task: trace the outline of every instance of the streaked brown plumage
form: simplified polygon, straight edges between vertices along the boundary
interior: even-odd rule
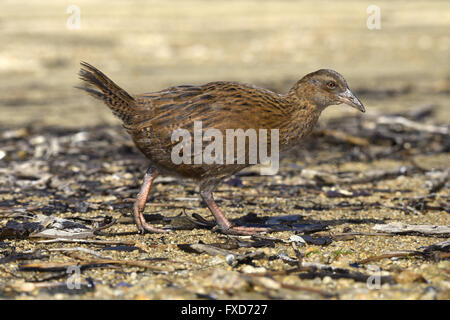
[[[344,78],[335,71],[324,69],[309,74],[301,79],[284,95],[251,85],[234,82],[218,81],[199,86],[186,85],[171,87],[161,91],[146,94],[130,95],[93,66],[83,62],[80,77],[88,85],[80,88],[102,100],[123,123],[138,148],[151,161],[134,206],[134,217],[140,232],[166,232],[166,229],[159,229],[149,225],[144,220],[143,213],[149,190],[152,182],[159,172],[184,178],[190,178],[198,181],[200,185],[200,194],[214,216],[221,232],[233,234],[250,234],[268,229],[232,226],[217,206],[212,195],[213,190],[222,180],[250,165],[247,160],[245,164],[174,164],[171,158],[171,152],[174,144],[171,139],[173,130],[182,128],[192,132],[195,121],[202,121],[202,129],[214,128],[220,130],[225,135],[226,129],[273,129],[279,129],[279,146],[281,153],[295,145],[312,131],[322,111],[329,105],[344,103],[364,112],[363,104],[350,91]],[[268,150],[270,150],[270,134],[268,140]],[[245,148],[248,154],[248,143]]]

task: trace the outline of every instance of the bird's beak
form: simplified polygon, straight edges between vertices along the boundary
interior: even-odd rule
[[[365,109],[363,105],[359,99],[347,88],[344,92],[338,95],[339,99],[340,102],[348,105],[364,113],[365,111]]]

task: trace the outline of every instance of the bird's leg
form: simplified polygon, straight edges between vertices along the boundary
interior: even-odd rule
[[[232,224],[225,216],[217,205],[214,199],[211,191],[201,191],[200,193],[202,198],[205,202],[213,215],[216,221],[221,232],[226,234],[241,235],[251,235],[260,232],[270,231],[268,228],[245,227],[241,226],[233,226]]]
[[[144,179],[139,192],[133,206],[133,212],[134,220],[138,228],[139,232],[143,233],[146,231],[152,233],[162,233],[169,232],[169,230],[162,229],[154,227],[146,223],[143,214],[148,195],[153,181],[159,173],[157,169],[151,166],[147,170],[145,174]]]

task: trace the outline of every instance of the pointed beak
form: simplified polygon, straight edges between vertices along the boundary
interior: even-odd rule
[[[338,95],[339,99],[340,102],[348,105],[364,113],[365,111],[365,109],[361,101],[347,88],[344,92]]]

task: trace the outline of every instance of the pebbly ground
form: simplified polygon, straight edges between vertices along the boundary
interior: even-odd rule
[[[0,132],[3,153],[0,189],[0,268],[1,278],[0,295],[4,298],[108,299],[113,298],[136,299],[224,299],[318,299],[449,299],[449,278],[448,243],[440,249],[431,251],[425,247],[447,240],[449,231],[448,180],[448,136],[421,132],[376,124],[372,129],[370,121],[357,117],[338,120],[341,133],[347,133],[345,139],[325,131],[333,130],[333,120],[317,129],[309,140],[284,157],[279,172],[272,176],[260,176],[257,167],[245,170],[221,185],[215,194],[218,203],[235,224],[264,225],[276,228],[276,232],[253,237],[225,236],[211,229],[209,211],[200,201],[195,183],[167,177],[158,178],[152,189],[145,212],[147,221],[175,229],[164,235],[138,234],[131,218],[131,207],[145,169],[145,162],[121,127],[93,127],[83,130],[31,127]],[[442,234],[414,232],[403,235],[376,232],[373,227],[395,222],[446,227]],[[391,253],[400,255],[363,262],[368,258]],[[391,140],[399,135],[404,140],[396,143]],[[80,289],[70,289],[75,280]],[[68,219],[59,224],[54,218]]]

